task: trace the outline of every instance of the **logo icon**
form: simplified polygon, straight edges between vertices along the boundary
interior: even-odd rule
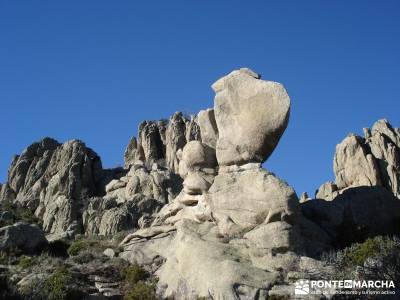
[[[344,283],[344,288],[351,289],[353,288],[353,281],[351,280],[345,280]]]
[[[308,295],[310,292],[310,284],[309,280],[297,280],[295,284],[295,295]]]

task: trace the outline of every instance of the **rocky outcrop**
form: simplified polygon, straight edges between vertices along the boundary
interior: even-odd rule
[[[140,153],[143,153],[143,158],[148,164],[149,167],[154,163],[166,158],[165,157],[165,145],[162,141],[166,139],[165,138],[166,122],[162,120],[158,122],[154,121],[146,121],[142,122],[139,126],[139,137]]]
[[[315,255],[330,246],[331,239],[321,228],[304,217],[301,213],[297,196],[289,185],[261,167],[261,163],[271,154],[286,126],[289,110],[289,99],[281,84],[261,80],[249,69],[240,69],[218,81],[213,87],[217,91],[214,110],[210,109],[199,112],[198,119],[202,140],[189,142],[175,153],[179,161],[179,174],[183,179],[183,190],[158,213],[151,227],[139,230],[127,236],[121,243],[123,250],[120,256],[131,262],[137,262],[155,273],[159,279],[158,290],[161,297],[173,297],[177,299],[194,299],[198,297],[210,297],[214,299],[264,299],[273,294],[272,289],[283,276],[282,270],[299,270],[303,255]]]
[[[19,249],[25,253],[32,253],[38,250],[42,249],[47,245],[47,241],[43,232],[38,226],[24,223],[20,222],[13,225],[11,225],[0,228],[0,251],[3,251]]]
[[[124,156],[124,167],[125,169],[129,169],[135,162],[143,161],[144,159],[144,154],[140,152],[140,149],[138,149],[138,145],[136,137],[132,137],[129,142],[125,151]]]
[[[186,120],[186,141],[189,142],[195,140],[200,141],[202,140],[200,126],[199,127],[197,116],[190,115],[190,120]]]
[[[320,187],[316,192],[316,199],[321,199],[328,200],[328,201],[332,200],[339,194],[339,190],[336,184],[332,182],[327,182],[320,186]]]
[[[15,157],[9,171],[8,182],[1,187],[1,199],[30,210],[42,221],[43,230],[48,233],[48,239],[70,238],[79,233],[108,235],[120,231],[148,225],[156,212],[172,198],[176,196],[182,188],[181,179],[165,168],[158,168],[156,163],[150,171],[127,150],[126,156],[134,162],[129,170],[119,169],[102,169],[101,160],[94,151],[88,148],[80,141],[74,140],[61,144],[51,138],[46,138],[31,145],[19,156]],[[128,148],[134,151],[136,143],[133,138]],[[146,153],[155,153],[152,149]]]
[[[95,152],[88,148],[80,141],[75,140],[60,144],[51,138],[46,138],[29,146],[21,155],[14,158],[9,171],[7,184],[9,188],[7,192],[2,193],[3,200],[12,200],[17,205],[34,211],[36,216],[43,220],[43,229],[47,232],[53,233],[71,231],[79,232],[80,218],[85,199],[94,196],[100,192],[99,186],[103,177],[100,159]]]
[[[171,118],[166,131],[166,151],[165,155],[166,159],[167,167],[174,172],[178,174],[179,164],[179,160],[176,153],[179,149],[183,149],[187,141],[186,136],[186,122],[181,113],[175,113]],[[191,131],[188,130],[189,136]]]
[[[372,129],[364,128],[364,138],[350,133],[336,148],[334,159],[334,166],[335,182],[324,183],[316,192],[316,200],[308,201],[302,204],[302,211],[312,221],[319,224],[321,228],[327,232],[337,247],[343,247],[355,242],[359,242],[377,235],[400,233],[400,203],[399,199],[400,192],[398,184],[400,176],[400,151],[399,144],[400,138],[399,129],[394,128],[385,120],[379,120],[373,125]]]
[[[367,128],[364,129],[364,137],[362,137],[352,134],[345,138],[341,143],[337,145],[334,161],[334,165],[335,183],[327,183],[322,185],[317,192],[317,198],[328,199],[332,199],[346,189],[351,187],[366,186],[381,186],[392,193],[399,198],[400,196],[400,188],[399,184],[400,176],[400,136],[399,129],[392,127],[387,120],[379,120],[373,126],[371,130]]]
[[[336,148],[336,153],[334,161],[334,170],[336,178],[336,184],[339,189],[341,189],[352,186],[372,186],[381,185],[380,176],[377,163],[372,154],[368,153],[368,149],[364,146],[365,142],[362,138],[354,135],[350,135],[340,144]]]
[[[106,194],[102,197],[96,197],[89,200],[87,208],[83,213],[83,224],[86,234],[92,234],[109,235],[121,231],[136,228],[149,226],[153,219],[155,214],[167,203],[179,193],[182,188],[181,178],[165,168],[156,168],[149,170],[142,165],[133,165],[126,175],[114,180],[110,181],[106,187]]]
[[[133,137],[130,141],[125,152],[125,168],[128,169],[136,163],[143,163],[150,169],[154,162],[161,166],[169,168],[173,173],[178,173],[179,159],[176,153],[183,148],[187,142],[194,140],[201,140],[200,128],[196,117],[192,116],[188,120],[181,112],[176,112],[168,121],[164,120],[156,121],[145,121],[140,124],[138,130],[138,139]]]

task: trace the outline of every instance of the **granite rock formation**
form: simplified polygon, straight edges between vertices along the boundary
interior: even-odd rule
[[[181,190],[181,179],[165,168],[158,168],[156,164],[150,170],[142,165],[136,165],[128,170],[118,168],[106,170],[102,168],[100,157],[82,142],[74,140],[61,144],[51,138],[46,138],[29,146],[21,155],[14,158],[9,170],[8,181],[1,188],[0,201],[8,201],[19,207],[29,210],[37,216],[43,222],[43,229],[51,240],[55,239],[72,237],[79,233],[108,235],[124,230],[140,227],[139,223],[148,225],[150,217]]]
[[[183,189],[178,196],[160,210],[151,226],[137,231],[127,236],[121,243],[124,251],[119,255],[131,262],[137,262],[154,272],[159,279],[158,290],[162,297],[174,297],[178,299],[194,299],[198,297],[210,297],[214,299],[263,299],[274,293],[270,287],[278,285],[282,269],[297,270],[304,266],[318,265],[317,261],[305,256],[315,255],[328,247],[331,241],[326,233],[302,215],[297,196],[292,188],[273,174],[261,168],[261,162],[265,161],[276,146],[288,122],[289,98],[281,85],[273,82],[260,80],[258,75],[246,68],[233,72],[215,83],[212,88],[217,91],[214,109],[202,110],[198,116],[201,140],[189,142],[177,154],[179,161],[179,174],[183,179]]]
[[[242,68],[231,73],[215,82],[212,87],[216,93],[215,99],[214,110],[215,118],[219,134],[216,147],[216,153],[219,165],[238,165],[250,162],[264,162],[274,150],[288,123],[290,107],[290,99],[283,85],[275,82],[261,80],[259,75],[248,69]]]
[[[79,225],[81,212],[85,199],[98,194],[102,176],[102,169],[100,159],[95,152],[88,148],[80,141],[74,140],[61,144],[51,138],[46,138],[25,148],[21,155],[14,158],[8,173],[7,191],[2,192],[2,201],[11,200],[17,205],[30,210],[38,217],[43,220],[43,229],[48,233],[76,232],[80,231]]]
[[[391,126],[387,120],[383,119],[376,122],[371,129],[364,127],[364,137],[351,134],[344,139],[341,143],[337,145],[334,160],[334,167],[335,183],[324,183],[318,190],[316,194],[316,198],[328,199],[333,199],[335,195],[339,194],[347,188],[361,186],[381,186],[399,198],[400,196],[400,187],[399,183],[400,177],[400,130]]]
[[[118,232],[130,230],[116,249],[105,249],[104,255],[112,259],[116,258],[139,264],[157,278],[157,291],[159,298],[190,299],[265,299],[275,296],[293,298],[294,281],[325,267],[319,258],[322,253],[372,236],[400,232],[400,161],[400,132],[384,120],[379,121],[370,129],[365,129],[365,137],[350,135],[336,148],[334,163],[335,182],[324,183],[315,194],[318,199],[310,199],[306,193],[299,199],[291,186],[260,165],[273,153],[288,124],[290,109],[290,99],[284,87],[279,83],[264,80],[256,73],[246,68],[234,71],[215,82],[212,87],[216,93],[213,107],[200,111],[196,116],[186,117],[179,111],[167,120],[145,121],[139,125],[137,137],[131,137],[124,155],[124,168],[104,169],[97,154],[82,142],[74,140],[61,144],[51,138],[46,138],[28,147],[21,155],[14,158],[9,170],[8,181],[0,186],[0,201],[33,212],[41,221],[48,240],[71,239],[75,234],[114,236]],[[0,247],[14,243],[18,248],[27,245],[32,249],[45,240],[42,232],[35,226],[18,223],[0,229]],[[116,283],[99,276],[95,285],[105,291]],[[0,220],[10,220],[10,211],[0,213]]]
[[[133,164],[145,164],[149,169],[155,163],[168,168],[174,173],[178,173],[179,160],[176,154],[178,150],[183,148],[186,143],[193,140],[201,140],[200,128],[196,117],[187,118],[180,112],[176,112],[169,120],[151,121],[145,121],[140,124],[138,130],[138,139],[132,137],[125,151],[125,169],[129,169]]]
[[[392,127],[387,120],[379,120],[373,125],[372,129],[364,128],[364,137],[350,134],[337,146],[333,164],[334,169],[335,181],[324,183],[316,192],[316,200],[305,202],[302,206],[302,211],[308,218],[316,223],[329,234],[336,246],[341,247],[349,245],[377,235],[392,234],[400,232],[400,203],[399,198],[400,192],[399,188],[400,170],[400,130]]]

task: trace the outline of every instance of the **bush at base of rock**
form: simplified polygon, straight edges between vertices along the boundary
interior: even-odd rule
[[[143,281],[149,278],[150,274],[145,270],[142,268],[137,264],[133,264],[129,266],[122,270],[121,274],[122,276],[121,277],[125,280],[127,284],[132,285],[133,285],[139,282],[139,281]]]
[[[23,269],[26,269],[32,267],[34,264],[34,259],[31,257],[24,255],[23,255],[19,258],[18,265],[19,267]]]
[[[45,280],[43,284],[43,288],[41,292],[42,299],[51,300],[75,300],[81,299],[82,294],[78,290],[73,287],[74,283],[74,279],[72,275],[68,270],[64,268],[60,268],[60,269],[56,271],[49,277]]]
[[[123,281],[124,288],[124,300],[155,300],[157,299],[155,291],[156,287],[155,282],[150,280],[150,274],[136,263],[135,263],[121,270],[120,276]]]
[[[149,284],[141,281],[137,283],[124,295],[124,300],[157,300],[157,298],[155,292],[155,285],[153,284]]]
[[[400,281],[400,239],[397,237],[385,237],[379,236],[371,239],[367,239],[365,242],[354,244],[337,252],[333,252],[323,255],[323,259],[328,265],[332,267],[332,274],[328,274],[330,278],[341,279],[350,279],[348,278],[363,280],[393,280],[395,283]]]
[[[76,256],[77,255],[81,252],[85,250],[91,250],[89,249],[103,251],[105,248],[101,243],[99,240],[91,239],[80,239],[72,242],[67,251],[68,255],[72,256]]]
[[[81,264],[85,264],[90,262],[95,259],[94,255],[89,251],[85,251],[81,252],[77,255],[72,257],[72,260],[76,263]]]

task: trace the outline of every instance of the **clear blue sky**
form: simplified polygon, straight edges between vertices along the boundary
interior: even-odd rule
[[[400,124],[400,1],[393,0],[373,1],[364,0],[340,1],[188,1],[12,1],[0,0],[0,124],[2,136],[0,146],[0,182],[4,181],[13,154],[20,153],[27,145],[47,135],[62,141],[74,138],[82,139],[101,156],[105,168],[122,164],[124,149],[130,137],[136,134],[140,120],[165,118],[178,110],[191,113],[212,106],[214,94],[209,86],[218,78],[236,68],[246,66],[262,74],[263,78],[284,83],[292,99],[292,111],[289,127],[273,155],[266,163],[266,167],[294,186],[299,195],[302,191],[313,192],[322,183],[333,178],[332,163],[335,146],[350,132],[362,133],[362,127],[371,126],[375,120],[386,116],[397,128]]]

